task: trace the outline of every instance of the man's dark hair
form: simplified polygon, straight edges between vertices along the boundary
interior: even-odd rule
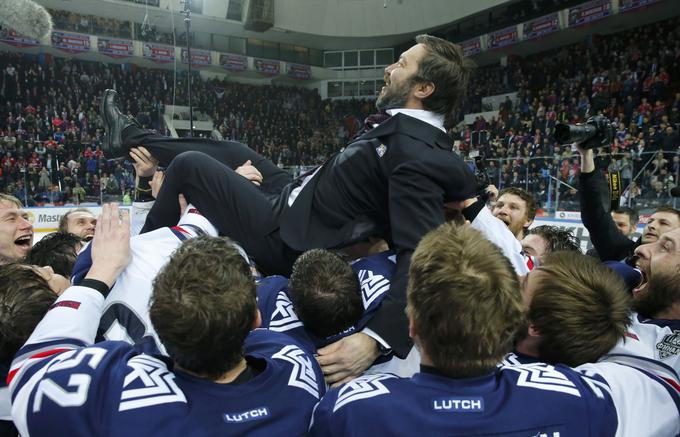
[[[581,252],[580,243],[577,237],[573,235],[572,231],[568,229],[564,229],[556,226],[545,225],[541,225],[528,230],[527,235],[535,234],[540,236],[547,242],[546,249],[546,253],[565,251]]]
[[[37,325],[57,298],[56,294],[52,291],[46,280],[30,266],[19,263],[12,263],[0,266],[0,364],[9,366],[14,356],[27,340]]]
[[[71,210],[62,216],[59,222],[58,228],[58,232],[64,233],[68,233],[68,217],[72,214],[78,212],[86,212],[92,214],[94,217],[94,214],[89,209],[85,208],[77,208],[72,210]]]
[[[635,209],[625,206],[621,206],[611,211],[618,214],[623,214],[629,217],[630,226],[634,229],[637,227],[639,220],[639,213]]]
[[[456,111],[463,101],[466,95],[471,74],[475,67],[473,60],[465,58],[461,47],[451,42],[429,35],[424,34],[416,36],[415,41],[426,46],[428,54],[420,60],[417,73],[412,79],[415,83],[430,82],[434,84],[435,88],[434,92],[422,101],[424,108],[435,113],[445,115],[447,127],[453,122]]]
[[[329,251],[321,249],[312,249],[299,256],[293,266],[288,293],[298,316],[308,330],[319,337],[325,338],[339,333],[357,323],[364,311],[358,278],[352,267],[339,256]]]
[[[526,203],[527,209],[527,218],[530,220],[534,220],[536,213],[536,202],[532,194],[523,189],[515,187],[509,187],[501,190],[499,193],[497,198],[499,199],[505,194],[510,194],[515,195],[521,198]]]
[[[680,219],[680,210],[676,209],[669,205],[661,205],[653,212],[655,213],[660,212],[671,213],[676,215],[679,221]]]
[[[185,242],[173,253],[169,261],[154,280],[149,315],[160,339],[166,348],[170,357],[182,368],[208,379],[217,379],[236,366],[242,358],[245,339],[254,326],[257,315],[255,284],[248,264],[229,240],[224,238],[201,236]]]
[[[70,277],[76,260],[78,251],[84,242],[76,235],[69,233],[54,232],[44,237],[31,248],[26,258],[26,263],[39,266],[51,266],[54,272],[68,278]]]

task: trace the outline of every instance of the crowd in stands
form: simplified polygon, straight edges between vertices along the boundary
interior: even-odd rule
[[[598,151],[597,165],[610,171],[619,171],[626,190],[622,202],[642,209],[669,202],[669,189],[676,185],[680,166],[678,131],[680,124],[680,90],[678,77],[674,75],[680,61],[680,22],[677,17],[610,36],[594,36],[588,41],[521,59],[510,59],[508,65],[478,68],[463,113],[486,111],[481,98],[517,90],[516,98],[508,98],[499,106],[499,116],[487,120],[480,116],[472,125],[460,125],[452,130],[459,151],[479,173],[483,173],[499,187],[522,187],[536,194],[540,208],[554,207],[558,197],[563,209],[577,209],[579,160],[570,147],[561,146],[552,138],[556,122],[578,123],[599,112],[609,117],[617,128],[613,146]],[[2,165],[0,189],[35,202],[56,201],[82,201],[86,196],[97,198],[102,194],[124,194],[131,186],[131,168],[125,163],[108,163],[97,148],[102,134],[97,108],[99,94],[105,87],[116,87],[126,99],[122,106],[147,126],[164,132],[161,117],[165,104],[187,104],[186,75],[180,74],[173,85],[173,72],[109,64],[5,53],[1,55],[3,104],[0,114]],[[192,90],[196,108],[214,119],[216,138],[242,141],[281,166],[310,166],[320,163],[337,150],[361,127],[362,120],[374,110],[370,101],[323,101],[315,91],[282,87],[242,85],[214,79],[205,82],[194,75]],[[97,25],[114,31],[129,27],[111,20],[54,12],[55,21],[78,31]]]
[[[82,202],[85,197],[99,198],[101,194],[122,194],[133,185],[131,167],[125,163],[107,161],[98,147],[102,139],[102,122],[98,114],[99,96],[105,88],[116,87],[124,97],[123,106],[144,125],[165,133],[161,117],[166,104],[186,105],[186,76],[179,76],[174,88],[172,71],[130,68],[121,65],[4,53],[0,58],[2,62],[2,92],[5,99],[0,112],[1,188],[21,199],[27,198],[30,204],[49,202]],[[290,88],[244,85],[213,80],[205,81],[194,79],[193,97],[196,107],[214,118],[217,136],[244,142],[282,166],[318,164],[322,162],[359,128],[355,122],[370,113],[371,105],[367,102],[323,102],[315,92]]]
[[[629,189],[624,201],[638,207],[653,206],[669,202],[668,190],[677,183],[680,162],[678,158],[680,118],[680,78],[675,74],[680,66],[680,19],[674,18],[608,36],[593,35],[587,42],[571,45],[522,59],[510,58],[507,67],[482,68],[478,71],[464,113],[474,113],[493,109],[482,105],[482,97],[517,91],[516,99],[506,98],[499,108],[499,115],[488,120],[480,116],[473,124],[454,131],[462,152],[470,159],[475,158],[481,170],[498,185],[522,187],[536,193],[542,204],[548,200],[546,194],[552,175],[569,185],[560,184],[561,201],[575,200],[579,168],[578,157],[569,147],[560,146],[553,137],[555,124],[559,122],[573,123],[584,122],[589,116],[601,113],[608,117],[615,126],[614,144],[609,148],[598,150],[598,166],[611,171],[620,171],[625,188],[641,170],[641,175]]]
[[[137,206],[122,211],[117,203],[103,203],[100,214],[78,207],[61,216],[58,231],[35,243],[31,214],[16,196],[0,193],[0,435],[53,435],[56,425],[64,435],[216,435],[521,435],[680,436],[680,209],[658,206],[635,241],[638,211],[623,207],[609,212],[602,201],[609,189],[603,170],[618,170],[631,185],[637,165],[645,175],[636,181],[664,191],[678,150],[671,137],[678,127],[671,117],[674,89],[656,95],[666,112],[646,111],[644,90],[628,116],[609,97],[599,109],[597,95],[586,95],[582,114],[570,104],[572,91],[564,78],[569,103],[535,78],[551,66],[521,67],[538,88],[521,85],[518,102],[506,99],[498,119],[488,124],[479,117],[471,130],[456,129],[458,154],[449,151],[444,121],[456,105],[471,68],[449,41],[424,35],[386,71],[386,85],[376,103],[408,95],[391,107],[404,112],[389,118],[369,117],[360,135],[303,182],[276,167],[322,162],[354,137],[372,103],[322,101],[314,91],[195,80],[196,107],[214,120],[213,138],[243,140],[272,161],[263,159],[247,146],[200,139],[163,139],[163,106],[185,102],[165,71],[16,55],[3,55],[0,119],[1,176],[8,192],[27,196],[31,183],[53,203],[59,195],[103,188],[119,194],[134,186]],[[541,197],[520,188],[518,167],[533,157],[544,157],[553,167],[555,179],[579,188],[581,218],[595,249],[587,256],[572,230],[533,225]],[[604,112],[620,126],[615,145],[599,154],[577,143],[571,155],[553,142],[553,121],[581,122],[589,113]],[[653,149],[646,169],[629,150],[633,142]],[[433,89],[448,90],[443,109],[429,110]],[[606,154],[630,153],[629,174]],[[489,135],[494,124],[507,129],[492,140]],[[437,62],[432,74],[418,69]],[[135,166],[115,158],[129,154]]]

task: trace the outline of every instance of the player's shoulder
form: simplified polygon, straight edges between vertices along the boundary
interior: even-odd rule
[[[372,408],[379,408],[391,402],[393,396],[398,396],[412,388],[412,381],[408,378],[402,378],[390,373],[385,373],[381,374],[365,375],[354,379],[338,387],[330,389],[324,397],[318,408],[320,412],[325,411],[329,413],[334,414],[340,411],[347,412],[356,408],[360,409],[365,408],[366,404],[370,404]]]
[[[510,383],[519,394],[536,395],[543,397],[553,397],[556,402],[560,401],[564,402],[573,401],[586,397],[590,398],[594,397],[603,400],[607,399],[608,388],[603,381],[592,378],[588,375],[561,364],[554,365],[541,362],[528,362],[516,364],[501,365],[498,369],[500,379]]]
[[[250,333],[245,342],[245,352],[246,358],[258,359],[266,361],[266,372],[270,378],[284,382],[286,389],[292,389],[293,393],[302,394],[298,390],[305,392],[318,400],[325,392],[325,385],[322,372],[308,344],[288,335],[266,329],[256,329]]]
[[[256,289],[258,300],[263,299],[268,299],[272,297],[277,295],[279,291],[283,291],[287,290],[289,279],[283,276],[276,275],[274,276],[269,276],[260,278],[256,280]]]

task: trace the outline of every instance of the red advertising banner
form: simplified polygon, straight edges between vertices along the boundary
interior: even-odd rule
[[[311,67],[307,65],[295,64],[287,64],[287,75],[290,77],[295,79],[306,80],[311,78]]]
[[[119,58],[130,57],[134,55],[133,41],[129,40],[98,37],[97,44],[98,52],[114,58]]]
[[[174,47],[170,46],[161,45],[152,43],[143,43],[142,49],[142,53],[143,57],[157,63],[164,63],[173,62],[175,59],[175,51]]]
[[[58,31],[53,31],[51,38],[52,46],[60,50],[71,53],[87,52],[90,51],[90,37],[86,35],[69,33]]]
[[[481,52],[481,40],[480,36],[475,38],[471,39],[461,42],[460,45],[464,53],[464,57],[469,57]]]
[[[219,62],[221,67],[229,71],[235,72],[239,72],[246,71],[248,68],[247,58],[245,56],[229,54],[220,54]]]
[[[569,27],[573,27],[591,23],[611,15],[611,0],[595,0],[569,9],[569,21],[568,23]]]
[[[211,65],[211,52],[206,50],[192,49],[191,52],[191,66],[207,66]],[[181,56],[181,61],[184,65],[188,63],[187,58],[187,49],[182,47]]]
[[[261,74],[268,76],[274,76],[280,73],[280,61],[275,61],[260,59],[255,59],[254,63],[256,71]]]
[[[40,45],[40,41],[19,35],[16,31],[4,27],[0,27],[0,42],[17,47],[24,48],[31,47],[35,47]]]
[[[523,24],[523,35],[524,39],[530,39],[539,38],[555,32],[559,30],[558,13],[554,13],[530,21]]]
[[[658,2],[660,0],[619,0],[619,8],[622,13],[632,11]]]
[[[518,39],[518,35],[517,26],[512,26],[507,28],[496,31],[488,35],[488,49],[496,49],[500,48],[517,43]]]

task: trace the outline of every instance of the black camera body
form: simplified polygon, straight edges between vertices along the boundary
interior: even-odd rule
[[[604,147],[612,145],[614,134],[614,129],[610,121],[605,117],[601,115],[597,115],[589,118],[585,123],[574,125],[560,123],[556,124],[554,138],[561,144],[566,144],[575,142],[579,142],[581,146],[586,149],[593,149],[599,147]]]

